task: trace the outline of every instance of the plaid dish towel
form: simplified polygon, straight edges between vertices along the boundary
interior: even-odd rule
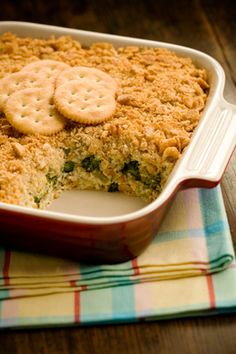
[[[194,189],[180,192],[168,213],[157,236],[141,256],[131,261],[115,265],[87,265],[56,258],[0,249],[0,327],[49,326],[114,322],[137,321],[144,318],[147,320],[208,313],[233,311],[236,305],[236,271],[233,247],[225,212],[220,188],[210,190]]]

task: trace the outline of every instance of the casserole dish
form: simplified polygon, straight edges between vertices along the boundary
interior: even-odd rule
[[[76,39],[84,46],[88,46],[95,42],[103,41],[112,43],[116,47],[130,45],[152,47],[167,48],[183,56],[190,57],[196,65],[207,70],[209,78],[210,88],[209,96],[200,122],[188,146],[172,172],[163,190],[157,199],[148,204],[144,204],[140,200],[117,194],[108,195],[102,192],[80,191],[74,191],[68,192],[51,206],[50,210],[37,210],[15,205],[0,203],[1,244],[59,255],[89,262],[121,262],[138,256],[147,246],[156,234],[167,209],[178,190],[191,187],[214,187],[219,183],[231,155],[235,147],[236,137],[236,107],[226,102],[223,97],[223,91],[225,78],[223,69],[214,59],[205,54],[192,49],[165,43],[70,29],[45,25],[17,22],[1,22],[0,27],[0,33],[10,31],[19,36],[42,37],[69,35]]]

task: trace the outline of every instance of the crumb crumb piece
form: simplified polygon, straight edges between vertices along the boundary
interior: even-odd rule
[[[12,147],[16,156],[17,157],[21,158],[24,157],[26,151],[25,147],[21,144],[17,142],[13,142],[12,145]]]

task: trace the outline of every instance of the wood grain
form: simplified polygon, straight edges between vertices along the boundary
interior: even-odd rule
[[[215,57],[223,66],[226,74],[227,82],[224,96],[231,102],[236,103],[236,3],[228,0],[220,1],[207,0],[183,1],[150,0],[140,1],[123,0],[79,1],[69,2],[61,0],[48,2],[39,1],[21,0],[21,7],[17,6],[17,1],[9,0],[0,2],[0,20],[22,20],[111,33],[171,42],[192,47],[203,51]],[[5,354],[46,354],[50,353],[61,354],[119,353],[150,354],[176,353],[187,354],[236,353],[236,315],[223,315],[211,317],[169,320],[147,323],[56,329],[44,329],[16,331],[4,331],[0,333],[0,353]],[[225,203],[233,238],[236,245],[236,153],[234,153],[223,178],[222,187]]]

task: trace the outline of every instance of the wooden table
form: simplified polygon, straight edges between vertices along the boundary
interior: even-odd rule
[[[164,41],[192,47],[203,51],[215,57],[224,67],[227,79],[225,95],[229,101],[236,103],[236,2],[227,0],[221,1],[207,0],[197,1],[163,1],[153,0],[137,1],[125,0],[115,1],[82,0],[68,2],[60,0],[56,2],[48,1],[48,5],[43,5],[40,0],[32,1],[22,0],[19,8],[14,0],[1,0],[0,7],[0,20],[19,20],[51,24],[110,33]],[[22,354],[46,354],[50,353],[61,354],[122,353],[140,354],[185,353],[189,354],[236,353],[236,315],[223,315],[214,317],[158,321],[150,323],[85,327],[79,328],[27,330],[17,331],[5,331],[0,333],[0,353],[9,354],[13,353]],[[236,243],[236,151],[224,175],[222,186],[226,208],[233,237]]]

